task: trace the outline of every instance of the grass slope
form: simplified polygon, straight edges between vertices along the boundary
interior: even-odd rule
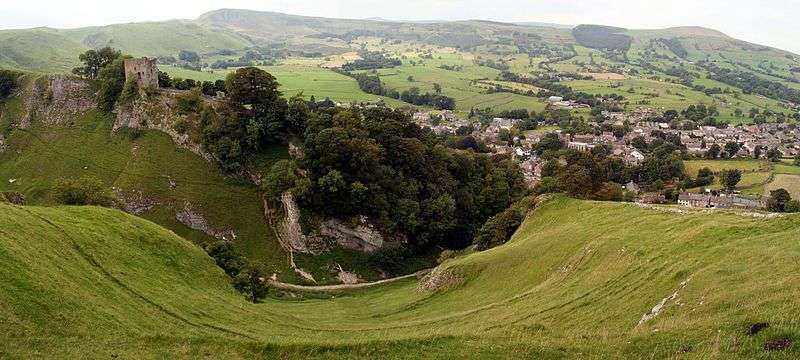
[[[293,281],[295,274],[287,269],[286,257],[264,220],[259,190],[248,182],[227,177],[215,166],[189,151],[177,149],[169,137],[159,132],[147,131],[138,136],[122,133],[112,133],[113,118],[98,112],[90,112],[69,124],[44,126],[37,122],[28,130],[13,130],[8,138],[8,149],[0,154],[0,191],[16,191],[25,193],[30,204],[52,204],[51,190],[58,179],[92,176],[102,180],[106,186],[121,189],[127,194],[139,193],[156,204],[152,210],[142,215],[201,244],[211,240],[210,236],[187,228],[175,220],[174,214],[188,202],[194,212],[202,215],[214,226],[221,230],[233,229],[237,236],[235,243],[248,257],[261,264],[271,273],[275,271]],[[11,119],[19,117],[19,99],[10,99],[0,120],[0,129]],[[288,156],[284,148],[278,147],[264,154],[267,163]],[[173,189],[170,185],[170,179],[177,185]]]
[[[558,198],[541,205],[507,245],[446,262],[444,268],[463,280],[438,293],[418,292],[414,279],[359,293],[304,300],[267,299],[263,304],[248,304],[230,289],[222,272],[196,247],[158,226],[116,211],[96,208],[22,208],[0,204],[0,296],[0,354],[11,357],[182,358],[209,356],[232,358],[595,358],[796,358],[800,353],[797,315],[800,284],[795,268],[800,256],[800,218],[794,216],[765,220],[728,212],[679,214],[627,204],[588,202]],[[782,352],[766,353],[765,341],[787,338],[795,343]],[[643,314],[674,293],[660,315],[637,327]],[[771,327],[752,337],[744,332],[753,322],[768,322]]]

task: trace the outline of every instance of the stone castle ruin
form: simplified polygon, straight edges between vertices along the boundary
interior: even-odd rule
[[[144,58],[126,59],[124,61],[124,66],[126,78],[126,81],[135,81],[139,88],[153,88],[157,89],[159,87],[158,78],[158,69],[156,63],[156,59],[149,59],[145,57]]]

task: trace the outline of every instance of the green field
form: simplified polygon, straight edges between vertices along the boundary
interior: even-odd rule
[[[260,67],[277,78],[278,82],[281,84],[280,89],[287,98],[302,92],[307,98],[313,95],[320,101],[326,98],[345,103],[353,101],[362,102],[375,102],[382,101],[391,106],[398,106],[404,103],[394,99],[368,94],[360,90],[355,80],[344,75],[336,73],[331,70],[310,64],[303,65],[293,64],[266,66]],[[163,65],[159,68],[174,77],[193,79],[201,81],[213,81],[225,78],[226,74],[233,70],[197,71]]]
[[[782,188],[787,190],[789,192],[793,199],[800,199],[800,174],[777,174],[772,182],[767,185],[765,195],[768,195],[770,191],[780,189]]]
[[[800,355],[800,324],[793,314],[797,310],[800,282],[794,272],[799,253],[800,218],[792,215],[767,221],[727,212],[678,214],[626,204],[588,202],[558,198],[541,205],[507,245],[448,261],[441,269],[447,286],[435,291],[419,291],[414,279],[371,290],[328,297],[272,298],[257,306],[246,302],[232,290],[221,270],[196,246],[155,225],[116,211],[87,207],[52,208],[0,206],[0,302],[1,336],[0,353],[7,357],[126,358],[188,358],[207,357],[246,358],[669,358],[681,353],[680,358],[795,358]],[[767,341],[784,339],[794,342],[786,351],[769,353],[763,350]],[[640,318],[667,297],[662,313],[639,326]],[[749,337],[745,331],[755,322],[768,322],[768,329]]]
[[[764,172],[769,171],[769,164],[754,160],[691,160],[689,161],[684,161],[685,168],[688,175],[696,177],[699,170],[703,168],[708,168],[716,173],[728,169],[734,170],[734,169],[742,171],[743,173],[758,172]]]

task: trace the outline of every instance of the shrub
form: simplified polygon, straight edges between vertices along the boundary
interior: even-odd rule
[[[521,224],[530,208],[533,206],[533,198],[527,197],[514,204],[504,211],[490,218],[478,231],[473,241],[476,250],[483,251],[501,245],[507,242],[516,231]]]
[[[217,265],[218,266],[223,269],[228,276],[233,277],[238,276],[244,266],[244,262],[231,243],[224,241],[218,241],[206,246],[205,250],[214,260]]]
[[[255,267],[249,267],[238,274],[233,280],[233,284],[234,288],[247,297],[252,303],[257,303],[267,295],[268,291],[268,287],[266,284],[265,278],[260,270]]]
[[[784,206],[784,211],[787,213],[800,213],[800,200],[789,200]]]
[[[8,70],[0,70],[0,100],[2,100],[10,95],[18,85],[18,80],[22,73]]]
[[[54,189],[54,198],[58,203],[66,205],[84,205],[109,206],[113,206],[115,202],[113,198],[106,193],[103,182],[96,178],[87,176],[79,179],[64,179],[58,180]]]

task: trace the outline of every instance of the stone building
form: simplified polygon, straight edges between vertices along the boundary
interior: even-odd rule
[[[136,82],[139,88],[159,88],[158,79],[158,69],[156,63],[156,59],[150,59],[146,58],[126,59],[124,61],[124,65],[126,77],[126,81],[132,80]]]

